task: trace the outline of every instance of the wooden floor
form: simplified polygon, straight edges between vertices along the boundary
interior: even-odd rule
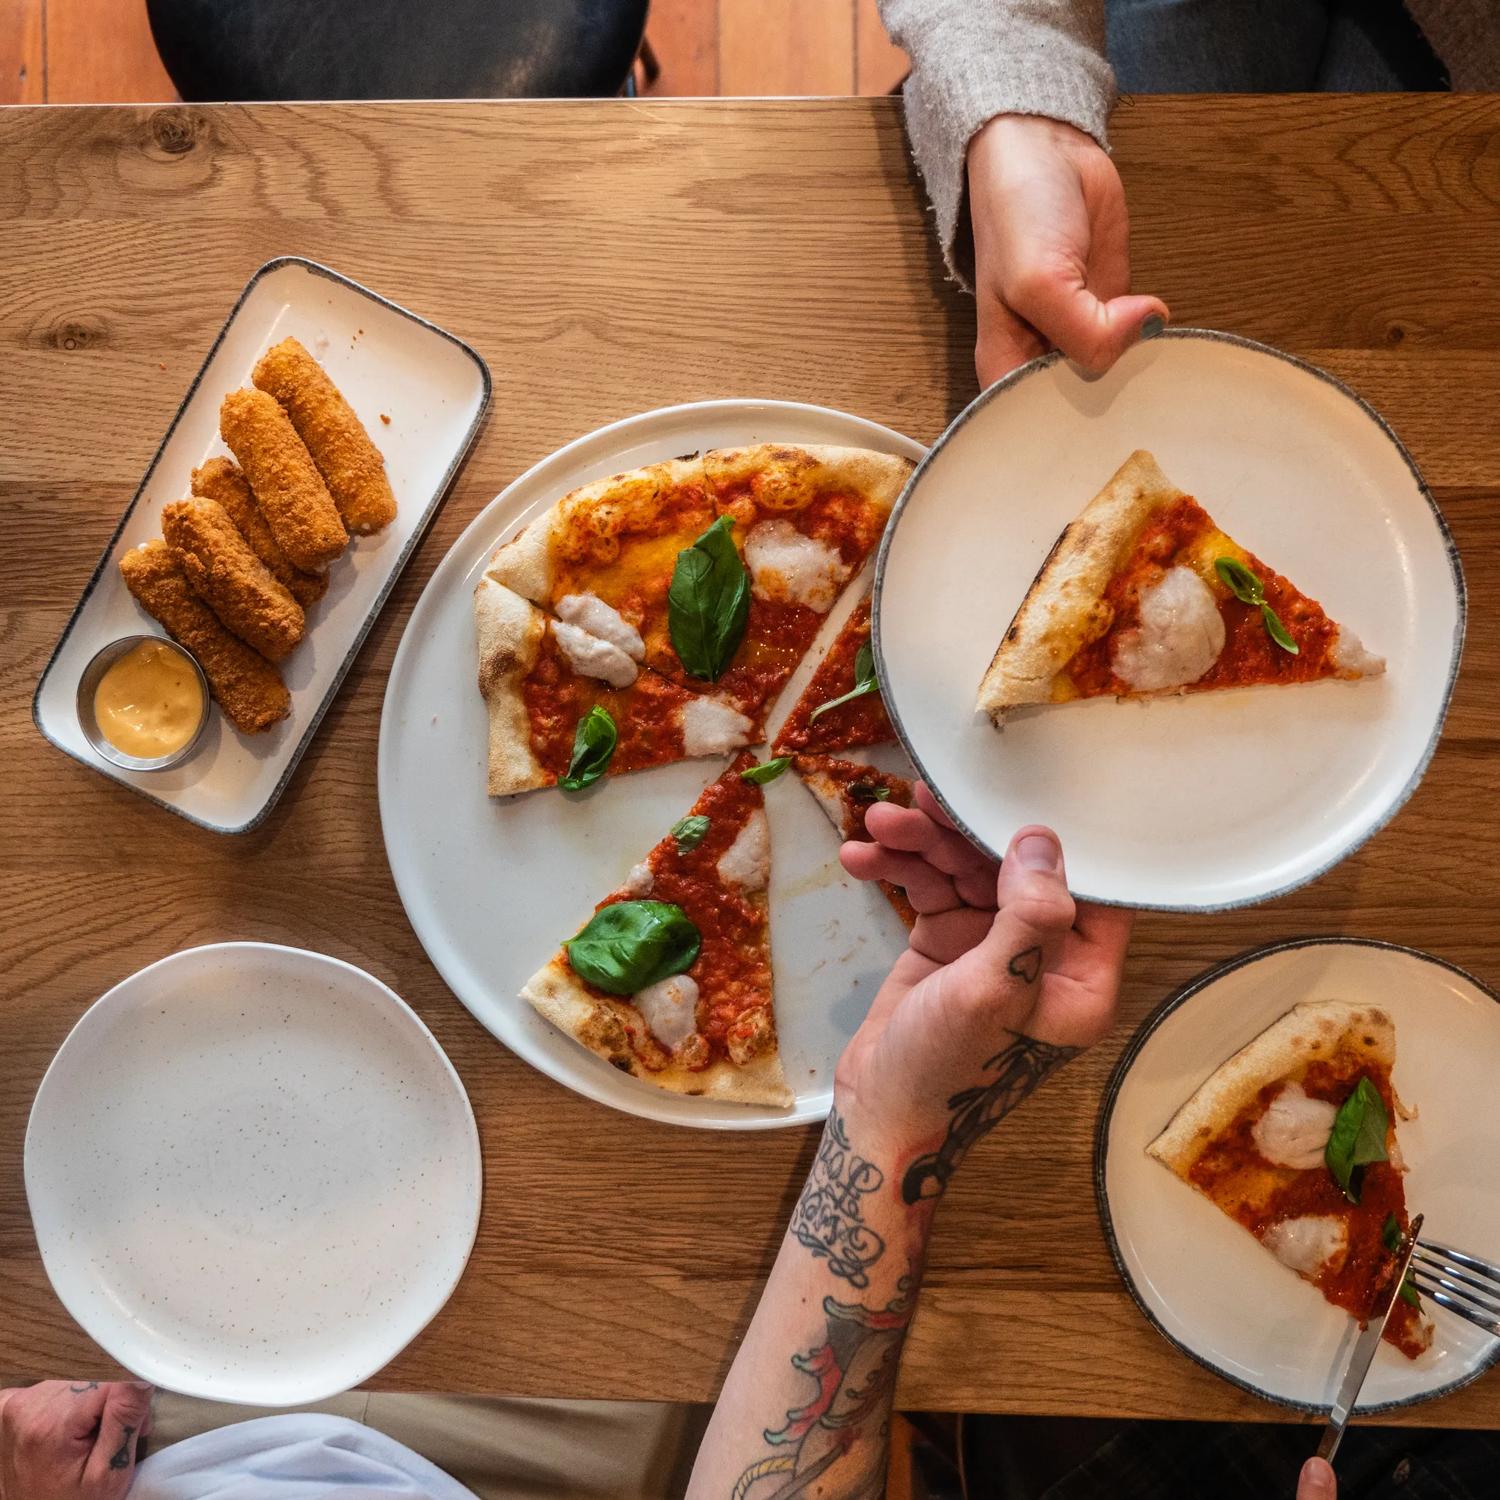
[[[884,94],[896,87],[906,71],[906,59],[884,34],[874,0],[653,0],[647,34],[661,65],[661,75],[647,92],[660,96]],[[175,99],[175,90],[159,63],[146,19],[144,0],[0,0],[0,104],[150,102]]]

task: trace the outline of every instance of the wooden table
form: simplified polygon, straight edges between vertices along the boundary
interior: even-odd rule
[[[487,1189],[480,1237],[465,1280],[439,1319],[374,1382],[382,1388],[709,1400],[729,1365],[813,1149],[816,1131],[698,1135],[611,1114],[533,1073],[484,1032],[439,981],[406,922],[386,866],[374,800],[377,727],[386,675],[408,614],[437,561],[477,509],[533,460],[596,425],[658,404],[757,393],[834,404],[931,441],[974,392],[972,304],[944,280],[893,101],[852,101],[50,109],[0,113],[0,492],[4,495],[0,909],[5,913],[0,1032],[0,1372],[102,1375],[110,1366],[51,1295],[29,1226],[20,1169],[26,1113],[47,1061],[91,999],[139,966],[192,943],[253,937],[320,948],[372,970],[417,1007],[463,1075],[483,1134]],[[908,1407],[1257,1418],[1282,1415],[1197,1368],[1153,1333],[1120,1285],[1096,1221],[1089,1162],[1100,1089],[1129,1032],[1176,984],[1258,941],[1306,933],[1364,934],[1419,945],[1500,982],[1500,380],[1500,99],[1340,97],[1138,101],[1118,111],[1114,135],[1134,214],[1136,284],[1167,297],[1179,322],[1230,328],[1294,351],[1342,375],[1389,417],[1426,473],[1463,549],[1473,607],[1463,673],[1442,746],[1418,795],[1372,844],[1309,889],[1253,912],[1141,921],[1118,1032],[1011,1118],[960,1173],[942,1214],[899,1394]],[[221,838],[168,816],[47,747],[28,720],[28,701],[53,642],[235,294],[258,263],[290,251],[325,261],[470,339],[490,363],[496,394],[485,431],[273,817],[253,836]],[[1500,1423],[1500,1381],[1492,1379],[1411,1415],[1424,1423]]]

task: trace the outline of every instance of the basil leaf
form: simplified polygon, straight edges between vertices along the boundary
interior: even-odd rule
[[[722,515],[689,547],[679,552],[668,592],[669,630],[672,644],[685,670],[694,677],[714,682],[722,675],[742,640],[747,625],[751,592],[749,575],[730,536],[733,519]]]
[[[1417,1288],[1408,1273],[1397,1292],[1400,1298],[1414,1308],[1420,1311],[1421,1303]]]
[[[1300,654],[1300,648],[1269,603],[1261,602],[1260,607],[1264,623],[1268,633],[1274,642],[1284,650],[1294,655]]]
[[[1404,1236],[1394,1213],[1388,1215],[1381,1232],[1382,1243],[1387,1250],[1393,1254],[1399,1254],[1403,1247],[1404,1241]]]
[[[576,728],[572,755],[567,773],[559,779],[558,786],[568,790],[580,790],[590,785],[604,775],[617,745],[618,733],[614,720],[607,710],[596,704],[579,722]]]
[[[662,902],[638,900],[614,903],[601,908],[576,936],[563,944],[570,964],[580,977],[609,994],[629,996],[660,980],[685,971],[697,959],[701,946],[701,933],[678,905]]]
[[[742,779],[753,784],[764,785],[776,780],[791,763],[792,756],[782,756],[747,768],[740,773]]]
[[[670,833],[675,840],[678,854],[690,852],[701,844],[711,825],[711,820],[705,815],[690,815],[681,819],[671,828]]]
[[[1258,606],[1264,601],[1263,585],[1252,570],[1234,558],[1223,556],[1215,559],[1214,568],[1220,579],[1236,598],[1247,605]]]
[[[852,799],[858,802],[868,802],[883,801],[889,799],[891,795],[890,788],[882,785],[866,782],[857,782],[850,785],[849,794]]]
[[[1359,1203],[1359,1186],[1355,1174],[1357,1167],[1388,1159],[1386,1140],[1389,1128],[1389,1118],[1381,1097],[1367,1076],[1361,1076],[1355,1090],[1338,1110],[1325,1152],[1325,1161],[1330,1172],[1350,1202]]]
[[[856,655],[854,667],[855,684],[853,688],[841,696],[820,705],[810,713],[808,720],[809,725],[823,714],[836,707],[872,692],[878,691],[878,680],[875,674],[872,648],[869,643],[864,643]]]

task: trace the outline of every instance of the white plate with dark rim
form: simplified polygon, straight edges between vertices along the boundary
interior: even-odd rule
[[[277,1406],[319,1401],[362,1382],[388,1363],[439,1311],[462,1276],[477,1231],[482,1191],[480,1141],[459,1076],[427,1028],[391,989],[358,968],[323,954],[245,941],[184,949],[116,984],[84,1013],[54,1057],[34,1100],[25,1141],[25,1188],[47,1276],[69,1313],[107,1353],[138,1376],[170,1390],[220,1401]]]
[[[1154,910],[1211,911],[1261,902],[1317,878],[1379,830],[1415,789],[1435,748],[1456,674],[1466,618],[1462,573],[1450,534],[1409,456],[1381,417],[1340,382],[1300,360],[1243,339],[1202,330],[1176,329],[1128,351],[1107,376],[1091,381],[1053,354],[1022,367],[980,395],[936,443],[901,497],[877,561],[874,626],[884,699],[911,758],[960,827],[997,856],[1017,826],[1039,820],[1059,830],[1076,895]],[[1384,678],[1198,694],[1134,704],[1099,698],[1019,713],[999,732],[973,708],[979,683],[997,645],[1055,539],[1135,448],[1152,450],[1170,479],[1197,498],[1227,532],[1307,591],[1389,662]]]
[[[765,441],[856,445],[921,458],[922,447],[895,431],[838,411],[794,403],[745,399],[704,402],[666,408],[625,419],[571,442],[524,473],[476,517],[435,570],[406,627],[388,682],[379,738],[378,795],[387,854],[408,918],[436,969],[475,1018],[528,1063],[585,1096],[631,1114],[669,1123],[719,1129],[769,1128],[823,1119],[831,1101],[833,1066],[906,939],[901,925],[878,889],[848,879],[837,864],[838,837],[813,800],[790,771],[765,789],[772,836],[771,924],[777,1027],[794,1106],[783,1109],[672,1095],[619,1072],[556,1030],[518,998],[522,986],[723,770],[728,758],[696,760],[604,780],[580,795],[549,789],[493,800],[485,792],[486,714],[477,690],[471,593],[492,550],[567,491],[589,480],[701,449]],[[862,591],[856,582],[834,607],[814,648],[786,689],[768,727],[773,733]],[[857,754],[890,770],[908,769],[895,745]]]
[[[254,829],[274,807],[408,559],[420,541],[482,421],[490,396],[490,375],[480,355],[458,338],[323,265],[297,257],[282,257],[262,265],[242,291],[198,372],[42,673],[33,702],[33,719],[45,738],[75,759],[199,825],[223,834]],[[74,691],[95,652],[119,637],[162,629],[136,605],[120,579],[117,562],[124,552],[160,535],[160,507],[189,493],[191,470],[226,450],[218,433],[219,406],[226,393],[250,383],[250,371],[265,348],[291,334],[304,342],[348,399],[381,450],[398,504],[397,517],[381,534],[353,539],[347,553],[333,564],[329,593],[308,611],[307,636],[281,666],[291,697],[291,716],[260,736],[241,736],[215,710],[193,754],[171,770],[140,772],[116,767],[93,749],[77,719]]]
[[[1500,1005],[1495,994],[1470,975],[1431,955],[1370,939],[1315,938],[1268,945],[1241,955],[1191,981],[1145,1023],[1121,1058],[1106,1089],[1096,1138],[1095,1183],[1102,1224],[1124,1283],[1153,1325],[1185,1354],[1242,1388],[1273,1402],[1306,1411],[1325,1411],[1337,1390],[1358,1325],[1268,1253],[1257,1241],[1145,1152],[1148,1145],[1216,1066],[1302,1000],[1345,999],[1379,1004],[1392,1015],[1396,1032],[1395,1082],[1402,1100],[1418,1114],[1398,1126],[1410,1210],[1423,1213],[1432,1238],[1500,1262],[1500,1193],[1492,1166],[1500,1149],[1500,1122],[1484,1108],[1500,1075]],[[1467,1383],[1500,1360],[1500,1341],[1441,1308],[1428,1307],[1437,1324],[1434,1346],[1415,1362],[1382,1343],[1362,1390],[1358,1411],[1371,1415],[1437,1397]]]

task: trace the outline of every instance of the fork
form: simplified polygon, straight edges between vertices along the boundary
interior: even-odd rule
[[[1421,1240],[1416,1247],[1410,1267],[1410,1275],[1417,1288],[1434,1302],[1462,1317],[1492,1335],[1500,1336],[1500,1268],[1480,1258],[1429,1240]]]

